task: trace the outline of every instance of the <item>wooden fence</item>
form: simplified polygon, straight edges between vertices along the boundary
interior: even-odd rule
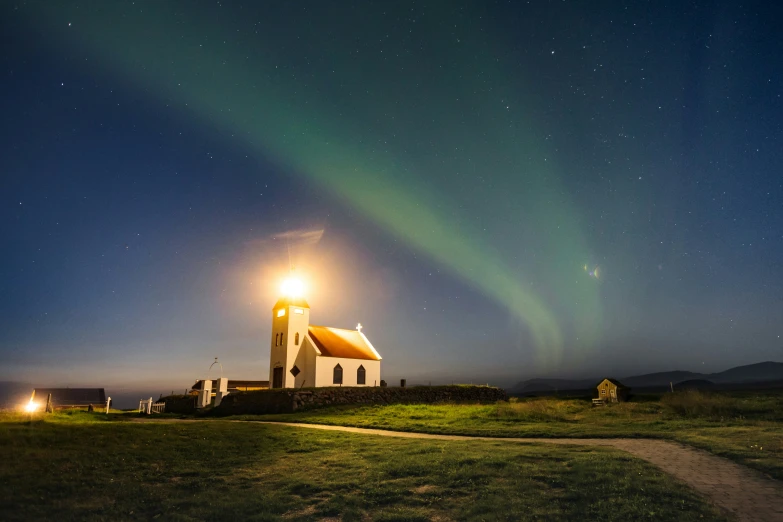
[[[165,402],[160,402],[154,403],[151,397],[148,399],[144,399],[140,400],[139,405],[139,413],[144,413],[148,414],[157,413],[165,413]]]

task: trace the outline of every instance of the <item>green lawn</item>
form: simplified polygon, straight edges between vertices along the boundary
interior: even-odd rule
[[[140,423],[125,422],[131,415],[74,414],[40,415],[31,424],[24,415],[0,414],[0,520],[309,520],[318,519],[410,521],[423,520],[721,520],[721,515],[687,488],[645,462],[608,448],[571,447],[487,441],[461,442],[399,439],[225,421]],[[416,421],[441,416],[440,429],[449,429],[447,406],[430,408],[397,407],[355,411],[352,418],[374,419],[394,412]],[[461,412],[497,412],[497,406],[455,410]],[[333,411],[327,418],[340,419]]]
[[[696,446],[760,470],[778,479],[783,479],[783,393],[713,394],[690,393],[659,397],[640,397],[632,402],[593,408],[589,399],[538,398],[487,405],[401,405],[338,407],[281,415],[266,415],[262,419],[352,426],[405,431],[509,437],[647,437],[671,439]],[[245,416],[236,418],[258,419],[262,417]]]

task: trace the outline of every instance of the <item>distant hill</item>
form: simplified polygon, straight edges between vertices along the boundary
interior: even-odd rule
[[[715,384],[710,381],[702,379],[694,379],[680,382],[675,385],[675,390],[709,390],[714,388]]]
[[[718,383],[740,383],[761,382],[783,380],[783,363],[775,362],[763,362],[754,364],[736,367],[725,371],[708,375],[709,380]]]
[[[0,381],[0,409],[13,408],[17,407],[27,401],[29,401],[33,389],[33,385],[29,383],[6,381]]]
[[[688,380],[695,380],[700,379],[705,380],[709,380],[707,375],[703,374],[686,371],[671,371],[667,372],[661,372],[623,378],[621,380],[626,386],[639,388],[643,387],[668,386],[670,382],[676,383]]]
[[[748,365],[735,367],[718,373],[706,374],[687,371],[674,371],[662,372],[626,377],[618,379],[625,385],[634,388],[668,387],[670,383],[676,384],[686,381],[707,381],[717,384],[735,384],[783,381],[783,363],[770,361]],[[509,389],[510,393],[548,392],[558,390],[576,390],[592,388],[605,376],[601,376],[594,379],[582,379],[576,380],[539,378],[522,381]]]

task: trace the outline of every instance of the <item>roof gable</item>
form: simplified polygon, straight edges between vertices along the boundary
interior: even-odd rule
[[[227,389],[256,388],[269,388],[269,381],[239,380],[227,379]],[[202,379],[195,382],[195,383],[191,388],[191,390],[203,390],[204,380]],[[217,379],[211,379],[213,392],[216,389],[217,383]]]
[[[600,386],[602,384],[606,381],[607,381],[619,388],[628,388],[628,387],[624,385],[619,381],[615,379],[611,378],[605,378],[596,385],[596,386]]]
[[[308,326],[308,336],[321,356],[355,359],[372,360],[381,360],[380,356],[366,337],[360,332],[356,330],[348,330],[328,327],[316,326]]]

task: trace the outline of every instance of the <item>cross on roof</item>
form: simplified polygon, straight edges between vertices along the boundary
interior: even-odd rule
[[[358,323],[356,328],[357,330],[357,331],[361,332],[361,331],[363,327],[361,324],[362,323]]]

